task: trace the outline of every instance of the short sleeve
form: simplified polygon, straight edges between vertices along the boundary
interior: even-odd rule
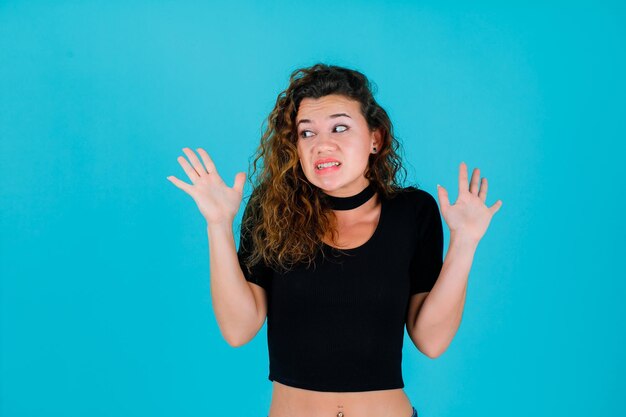
[[[410,265],[410,295],[422,292],[429,292],[435,284],[441,270],[443,262],[443,233],[442,222],[438,206],[434,197],[425,191],[418,189],[417,196],[417,233],[419,237],[413,255]]]
[[[245,259],[253,252],[253,243],[250,231],[245,228],[245,219],[250,208],[248,204],[245,209],[240,234],[240,241],[237,253],[239,264],[242,270],[244,276],[247,281],[257,284],[267,290],[269,287],[269,281],[274,271],[262,261],[259,262],[251,266],[250,272],[245,264]]]

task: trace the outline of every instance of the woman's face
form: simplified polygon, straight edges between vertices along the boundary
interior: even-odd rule
[[[297,149],[301,166],[306,177],[311,183],[330,195],[340,197],[351,196],[363,190],[369,183],[364,174],[368,165],[369,157],[375,147],[380,150],[380,134],[378,130],[370,131],[366,121],[360,110],[360,103],[342,95],[331,94],[317,99],[305,98],[301,101],[296,118],[298,140]]]

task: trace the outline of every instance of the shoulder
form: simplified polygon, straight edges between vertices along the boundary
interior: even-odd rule
[[[420,228],[427,219],[434,218],[438,211],[438,206],[434,197],[426,191],[413,186],[398,189],[389,196],[384,203],[385,207],[386,219],[392,224],[402,224],[408,230],[414,230],[414,228]]]
[[[411,206],[415,210],[421,211],[424,208],[428,209],[429,208],[437,207],[437,202],[434,196],[425,190],[413,186],[409,186],[397,190],[394,194],[390,196],[390,200],[396,200],[398,204]]]

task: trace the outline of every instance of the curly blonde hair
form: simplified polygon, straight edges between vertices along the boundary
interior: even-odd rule
[[[247,269],[261,261],[277,270],[285,271],[302,262],[311,264],[322,244],[322,238],[330,234],[335,242],[336,218],[321,190],[308,181],[301,168],[297,151],[297,131],[295,122],[300,102],[305,98],[318,98],[331,94],[339,94],[359,102],[361,112],[366,120],[370,131],[380,128],[382,141],[379,152],[371,154],[365,176],[379,193],[388,199],[400,190],[399,173],[406,179],[406,173],[399,155],[400,145],[394,136],[392,124],[386,112],[373,98],[373,84],[361,72],[343,67],[319,63],[310,67],[297,69],[291,73],[289,86],[278,95],[275,106],[267,118],[267,125],[255,154],[252,174],[248,176],[254,188],[243,216],[241,233],[248,233],[252,243],[250,256],[244,261]]]

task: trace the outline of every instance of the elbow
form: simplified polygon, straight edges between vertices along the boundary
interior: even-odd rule
[[[246,332],[239,332],[235,335],[230,335],[229,337],[225,337],[225,339],[230,346],[235,348],[243,346],[249,343],[256,336],[260,329],[261,328],[256,326],[253,328]]]
[[[225,339],[229,346],[236,348],[246,345],[251,339],[247,338],[228,338],[226,339]]]
[[[447,347],[443,346],[438,347],[434,347],[430,346],[432,347],[425,347],[420,349],[421,352],[426,356],[431,359],[435,359],[439,357],[445,352]]]
[[[232,348],[237,348],[245,345],[248,342],[228,342],[229,346],[234,347]]]
[[[428,353],[424,352],[425,356],[426,356],[431,359],[435,359],[439,357],[444,352],[438,353]]]
[[[226,331],[220,327],[221,332],[223,340],[225,340],[228,345],[235,348],[240,347],[246,344],[250,341],[250,338],[246,336],[243,332],[239,331],[234,331],[232,330]]]
[[[260,327],[256,322],[252,325],[234,324],[234,327],[228,327],[217,322],[223,339],[230,346],[236,348],[246,345],[256,336],[263,324],[263,321]]]
[[[259,321],[245,327],[239,325],[236,329],[232,329],[227,333],[222,332],[223,337],[230,346],[235,348],[243,346],[250,342],[256,336],[263,326],[265,322],[265,317],[263,317],[263,320],[259,322]]]

